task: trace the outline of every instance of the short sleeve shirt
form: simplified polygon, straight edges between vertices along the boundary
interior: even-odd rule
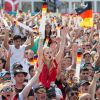
[[[11,67],[14,63],[21,63],[22,60],[23,62],[25,51],[25,49],[26,45],[19,46],[21,47],[18,49],[16,49],[14,45],[10,45],[9,47],[9,51],[11,51],[10,64]],[[12,69],[13,68],[10,68],[10,72]]]

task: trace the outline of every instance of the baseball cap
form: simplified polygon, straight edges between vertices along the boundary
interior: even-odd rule
[[[85,54],[89,54],[91,57],[91,55],[89,51],[86,51],[85,53],[84,51],[83,58],[87,55]]]
[[[41,85],[35,89],[35,92],[38,93],[46,93],[46,88],[43,86]]]
[[[80,86],[86,85],[84,84],[90,85],[90,83],[88,81],[84,80],[83,79],[80,83]]]
[[[24,74],[25,78],[27,76],[27,72],[24,71],[20,69],[19,69],[14,72],[14,76],[15,76],[20,73]]]
[[[16,63],[13,64],[13,69],[22,69],[24,67],[20,64]]]

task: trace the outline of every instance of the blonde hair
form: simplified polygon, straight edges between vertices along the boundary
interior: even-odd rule
[[[91,97],[91,95],[89,93],[85,93],[81,95],[80,94],[79,100],[85,100],[83,99],[89,96]]]

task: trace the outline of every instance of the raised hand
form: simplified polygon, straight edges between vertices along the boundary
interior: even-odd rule
[[[94,74],[94,78],[96,78],[96,79],[100,78],[100,72],[98,72]]]
[[[96,47],[98,53],[100,54],[100,45],[99,43]]]

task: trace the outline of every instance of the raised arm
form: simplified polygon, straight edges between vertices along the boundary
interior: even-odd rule
[[[31,43],[26,46],[25,50],[27,50],[31,48],[34,44],[34,38],[33,33],[30,33]]]
[[[16,19],[15,19],[8,14],[5,14],[5,18],[6,16],[13,24],[14,22]]]
[[[96,48],[99,56],[98,57],[95,63],[95,66],[99,67],[100,65],[100,45],[98,44]]]
[[[33,15],[29,20],[25,21],[28,23],[32,21],[32,19],[33,21],[35,17],[36,18],[40,13],[41,12],[37,13],[34,17]]]
[[[3,46],[8,50],[9,48],[9,43],[8,45],[9,37],[9,30],[5,29],[4,33],[5,31],[5,34]]]
[[[72,47],[72,66],[71,67],[75,69],[76,67],[76,61],[77,55],[78,45],[77,44],[73,44]]]
[[[24,100],[25,100],[29,93],[31,88],[32,88],[33,84],[35,84],[38,80],[40,74],[42,70],[42,63],[38,65],[38,68],[34,76],[28,83],[25,87],[20,94],[22,95],[23,99]]]
[[[10,67],[10,62],[11,52],[10,50],[8,53],[7,51],[6,60],[5,68],[8,72]]]
[[[39,42],[38,53],[38,64],[42,62],[43,56],[43,42],[44,40],[40,38]]]
[[[57,54],[55,57],[55,58],[58,64],[60,62],[64,51],[65,43],[67,31],[67,28],[63,27],[65,28],[61,29],[61,33],[62,37],[61,35],[61,41],[58,53]]]
[[[97,81],[100,77],[100,73],[95,73],[92,81],[89,88],[89,94],[91,94],[92,98],[92,100],[96,100],[94,99],[95,97],[96,85]]]

